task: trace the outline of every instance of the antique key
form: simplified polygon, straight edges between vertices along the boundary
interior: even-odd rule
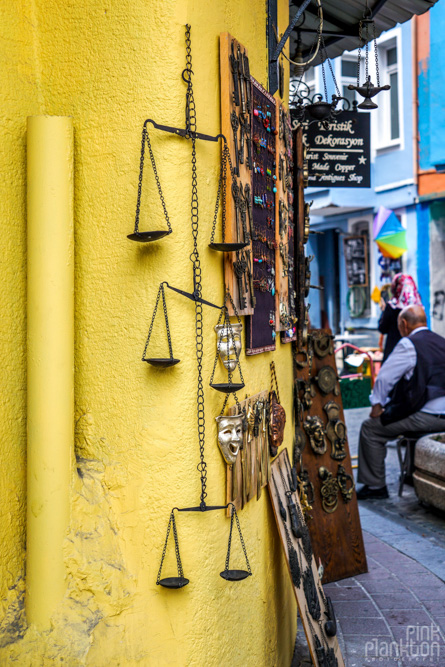
[[[239,120],[240,122],[240,144],[238,157],[239,161],[240,164],[244,164],[244,154],[245,132],[245,126],[243,120],[243,116],[240,116]]]
[[[243,136],[243,141],[245,139],[246,146],[247,150],[247,154],[246,165],[250,171],[251,167],[251,143],[250,126],[249,115],[240,115],[239,121],[241,125]],[[242,152],[244,160],[244,143]]]
[[[247,111],[250,115],[251,109],[251,100],[250,77],[250,73],[249,60],[247,55],[245,52],[242,54],[243,64],[243,68],[244,76],[246,84],[246,91]]]
[[[246,112],[246,103],[244,87],[244,61],[241,53],[239,44],[238,43],[237,52],[238,70],[240,90],[241,96],[241,110],[244,115]]]
[[[251,188],[249,183],[246,183],[244,187],[244,197],[246,202],[248,215],[249,224],[249,228],[251,232],[253,227],[252,218],[252,209],[251,192]]]
[[[236,226],[237,242],[241,241],[240,232],[240,221],[239,217],[240,211],[240,192],[238,184],[234,179],[232,185],[232,194],[235,206]]]
[[[240,102],[239,95],[239,85],[238,70],[239,64],[237,59],[234,53],[234,42],[232,39],[231,47],[231,51],[230,60],[232,72],[234,88],[233,94],[235,106],[239,106]]]
[[[256,305],[256,298],[254,295],[253,274],[251,268],[250,260],[250,256],[251,250],[245,250],[244,253],[246,263],[247,267],[247,272],[249,283],[249,288],[250,295],[251,305],[254,309]]]
[[[245,260],[240,258],[240,254],[238,250],[236,254],[237,258],[233,265],[237,279],[238,286],[239,300],[240,310],[244,310],[247,306],[243,288],[243,278],[246,271],[247,267]]]
[[[241,187],[239,199],[239,206],[244,239],[243,239],[245,243],[250,243],[250,237],[249,233],[247,229],[246,217],[246,213],[247,207],[246,202],[242,194],[242,183]]]
[[[283,268],[283,277],[287,276],[288,275],[288,271],[287,250],[287,245],[286,245],[281,242],[280,243],[279,247],[280,249],[280,254],[282,258]]]
[[[239,126],[239,120],[237,115],[235,111],[232,111],[231,116],[231,124],[233,132],[235,149],[236,165],[234,172],[239,177],[239,161],[238,144],[238,140],[237,133]]]

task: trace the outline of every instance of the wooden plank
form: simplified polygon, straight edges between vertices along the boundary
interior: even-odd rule
[[[303,468],[308,472],[310,480],[314,487],[314,497],[312,519],[308,524],[315,556],[323,562],[324,570],[323,583],[335,581],[367,572],[366,558],[355,490],[349,502],[345,502],[338,492],[338,506],[334,512],[328,513],[323,509],[321,490],[323,482],[319,474],[320,468],[325,467],[337,478],[339,463],[343,466],[347,474],[352,475],[351,457],[347,440],[345,445],[346,457],[341,461],[334,460],[331,456],[331,444],[328,438],[326,452],[321,455],[314,453],[306,435],[302,458]],[[304,410],[302,416],[296,415],[296,424],[303,429],[307,416],[317,416],[322,419],[324,431],[329,419],[323,407],[330,401],[335,401],[339,406],[339,419],[344,422],[344,415],[341,398],[333,393],[324,396],[313,379],[311,385],[315,394],[312,398],[312,404],[308,410]],[[323,358],[313,356],[312,367],[297,368],[296,379],[308,381],[309,377],[315,378],[324,366],[329,366],[337,373],[334,354],[329,354]],[[322,330],[310,330],[310,353],[313,338],[329,332]],[[296,358],[304,362],[306,357],[300,353]],[[300,400],[304,394],[301,387],[297,392]]]
[[[291,469],[287,449],[283,449],[271,466],[272,478],[269,484],[269,492],[276,522],[298,607],[300,617],[310,651],[312,660],[314,665],[321,665],[316,656],[314,634],[317,636],[322,647],[333,649],[338,662],[338,667],[344,667],[344,663],[337,637],[327,637],[324,631],[325,609],[324,600],[321,594],[321,585],[314,556],[308,561],[303,551],[301,540],[296,538],[293,534],[290,525],[289,512],[286,507],[286,493],[288,493],[298,507],[301,507],[297,493],[290,493],[287,471]],[[320,607],[320,620],[314,620],[310,615],[302,583],[298,587],[293,583],[289,559],[289,548],[285,525],[290,542],[297,553],[302,572],[310,567],[315,582],[316,592]],[[285,524],[280,514],[280,500],[286,511],[287,516]]]
[[[239,118],[241,114],[241,107],[234,104],[234,84],[230,62],[233,46],[235,57],[239,51],[248,55],[247,49],[228,33],[220,33],[220,74],[221,96],[221,130],[227,141],[229,147],[232,164],[235,169],[236,162],[234,134],[231,123],[231,115],[234,110]],[[238,284],[234,269],[234,263],[237,259],[236,253],[224,253],[224,268],[225,284],[229,289],[239,315],[251,315],[254,311],[250,291],[244,292],[246,300],[246,307],[242,309],[240,303]],[[240,232],[237,233],[235,204],[232,194],[232,185],[228,169],[227,169],[226,192],[226,219],[225,242],[235,242],[240,240]],[[244,164],[240,164],[240,176],[235,178],[237,184],[244,189],[247,183],[250,187],[252,203],[252,175],[244,158]],[[250,243],[243,251],[250,251],[250,267],[252,271],[252,244]],[[221,242],[220,232],[219,228],[214,241]],[[238,147],[240,144],[240,127],[237,133]],[[251,122],[251,117],[247,113],[243,116]],[[228,304],[230,315],[234,314],[230,304]]]
[[[296,302],[297,318],[297,346],[299,350],[304,344],[304,334],[305,328],[306,312],[304,296],[304,287],[305,267],[304,258],[305,254],[304,247],[304,178],[303,178],[305,162],[304,155],[302,127],[298,126],[293,135],[294,165],[294,194],[295,198],[294,211],[295,235],[294,257],[295,265]]]
[[[238,454],[235,466],[227,466],[226,487],[226,493],[227,503],[232,502],[239,512],[250,500],[257,499],[258,487],[258,478],[260,474],[260,487],[264,488],[267,484],[267,471],[269,463],[268,427],[263,418],[259,425],[259,437],[253,437],[251,428],[244,434],[243,443],[243,449]],[[249,407],[253,408],[257,401],[268,402],[269,391],[265,390],[240,402],[241,409],[245,409],[247,415],[249,415]],[[229,415],[236,415],[238,410],[236,405],[229,408]],[[230,509],[227,509],[227,516],[230,516]]]
[[[287,328],[281,318],[283,308],[289,313],[288,255],[289,251],[289,230],[288,197],[284,174],[281,174],[280,164],[287,164],[286,148],[282,128],[282,113],[285,108],[283,104],[277,101],[275,118],[276,138],[276,155],[275,184],[276,188],[275,199],[276,222],[275,231],[276,248],[275,259],[276,274],[275,278],[276,290],[275,296],[276,306],[276,332],[283,331]]]

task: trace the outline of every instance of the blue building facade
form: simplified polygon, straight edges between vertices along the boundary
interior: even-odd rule
[[[445,4],[440,0],[425,16],[417,18],[417,50],[418,107],[419,166],[418,175],[418,192],[419,196],[418,213],[418,243],[422,253],[422,263],[419,268],[420,280],[428,285],[429,289],[423,291],[422,296],[430,314],[432,329],[445,337],[445,72],[443,50],[443,37],[445,26]]]
[[[311,208],[311,230],[324,231],[323,235],[311,234],[307,247],[307,254],[315,255],[311,265],[312,276],[311,283],[323,286],[323,291],[312,290],[309,297],[311,322],[313,326],[330,327],[334,333],[341,333],[350,328],[376,328],[380,312],[379,306],[371,300],[372,289],[389,281],[381,278],[382,268],[379,263],[380,254],[373,238],[373,220],[380,206],[393,210],[407,231],[408,252],[399,261],[400,269],[412,275],[418,284],[424,300],[429,294],[429,274],[424,265],[428,242],[419,231],[419,221],[425,213],[425,206],[418,200],[417,179],[417,133],[416,82],[414,76],[413,43],[415,36],[412,22],[408,22],[382,35],[378,40],[379,67],[381,84],[390,84],[392,90],[381,92],[375,100],[380,108],[370,112],[371,122],[371,188],[309,188],[305,193],[305,201],[313,201]],[[348,288],[342,238],[351,235],[365,235],[368,241],[368,285],[361,308],[354,308],[354,296]],[[356,83],[357,53],[344,53],[332,63],[340,92],[352,100],[353,93],[347,87],[349,83]],[[323,89],[321,66],[305,74],[305,81],[315,92]],[[373,52],[370,48],[370,72],[372,80],[376,81]],[[329,71],[326,67],[326,76],[329,86]],[[335,91],[331,82],[329,94]],[[397,271],[397,263],[392,268]]]

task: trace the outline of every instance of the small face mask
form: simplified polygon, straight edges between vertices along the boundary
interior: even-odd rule
[[[222,454],[227,464],[231,465],[235,464],[238,453],[243,441],[242,415],[236,415],[232,416],[221,416],[216,418],[218,431],[218,444]]]
[[[217,336],[217,347],[219,355],[225,367],[231,371],[235,370],[237,365],[242,346],[241,339],[242,324],[240,323],[231,324],[230,330],[226,325],[216,325],[215,329]]]

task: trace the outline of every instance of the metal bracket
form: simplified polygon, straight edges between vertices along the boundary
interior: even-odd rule
[[[199,511],[203,512],[216,510],[227,509],[233,503],[229,503],[225,505],[221,506],[208,506],[204,503],[203,505],[192,507],[184,508],[180,508],[174,507],[172,511],[176,510],[179,512],[186,512]]]
[[[171,290],[176,292],[186,297],[195,302],[199,302],[206,305],[213,307],[219,310],[223,310],[224,306],[219,306],[208,301],[200,297],[195,290],[192,294],[169,285],[168,282],[162,283]]]
[[[175,128],[170,126],[162,125],[157,123],[151,119],[147,119],[144,123],[144,127],[150,122],[156,129],[174,134],[186,138],[191,138],[203,140],[208,141],[217,142],[221,138],[227,143],[226,137],[221,133],[215,136],[194,132],[187,131],[186,129]]]
[[[291,33],[297,24],[304,11],[310,3],[311,0],[304,0],[295,15],[293,19],[285,31],[279,43],[277,45],[274,29],[277,25],[277,0],[268,0],[268,28],[269,60],[269,92],[273,95],[278,89],[278,59]]]

